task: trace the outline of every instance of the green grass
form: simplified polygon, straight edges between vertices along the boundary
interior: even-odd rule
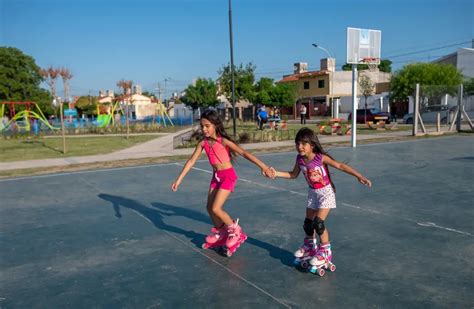
[[[73,156],[81,156],[103,154],[109,153],[157,138],[157,136],[130,136],[128,140],[123,136],[103,136],[98,137],[88,137],[66,138],[66,147],[67,153],[63,155],[63,141],[61,137],[53,138],[17,139],[0,139],[0,162],[7,162],[25,160],[68,157]]]

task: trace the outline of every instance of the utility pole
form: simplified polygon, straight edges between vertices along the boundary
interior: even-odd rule
[[[172,79],[168,77],[164,79],[165,86],[164,87],[163,93],[164,99],[165,102],[166,100],[166,96],[167,82],[171,80]]]
[[[159,82],[157,85],[157,89],[156,87],[158,95],[158,100],[159,98],[160,103],[162,103],[162,98],[161,94],[162,95],[161,85]]]
[[[236,123],[235,102],[235,77],[234,62],[233,47],[233,43],[232,22],[232,17],[231,0],[228,1],[229,9],[229,26],[230,46],[231,68],[231,73],[232,95],[232,103],[233,125],[233,135],[235,139],[236,137]]]

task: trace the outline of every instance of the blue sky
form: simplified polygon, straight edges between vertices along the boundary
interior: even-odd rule
[[[167,78],[167,97],[172,91],[184,89],[196,77],[217,78],[219,68],[230,62],[228,18],[228,0],[0,0],[0,45],[16,47],[34,58],[40,67],[63,66],[71,70],[75,77],[71,81],[72,95],[97,94],[99,89],[117,89],[116,82],[121,79],[129,79],[142,86],[144,90],[155,91],[159,82],[163,88]],[[461,47],[471,47],[471,41],[474,36],[474,3],[470,0],[406,0],[352,1],[335,0],[329,1],[305,0],[232,0],[235,64],[252,62],[257,66],[256,77],[270,77],[278,80],[285,74],[291,74],[294,62],[307,62],[310,69],[319,69],[319,59],[326,56],[322,50],[312,47],[311,42],[326,47],[336,57],[338,68],[346,61],[346,27],[377,29],[382,31],[382,58],[392,59],[395,70],[410,62],[432,60],[452,52]]]

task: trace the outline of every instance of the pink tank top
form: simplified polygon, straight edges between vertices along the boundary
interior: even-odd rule
[[[203,147],[208,157],[209,161],[211,165],[214,165],[218,163],[222,164],[223,163],[230,162],[230,155],[229,153],[230,151],[228,147],[223,145],[222,142],[222,137],[218,137],[216,141],[211,146],[209,143],[207,138],[206,137],[203,141]]]
[[[323,155],[319,153],[320,154],[316,154],[312,161],[311,161],[306,164],[303,158],[303,156],[297,155],[296,161],[304,175],[307,182],[310,188],[317,189],[324,187],[330,184],[329,176],[326,168],[322,161]]]

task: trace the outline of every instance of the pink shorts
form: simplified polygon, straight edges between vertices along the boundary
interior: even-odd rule
[[[210,188],[215,189],[224,189],[233,192],[238,179],[238,177],[233,167],[230,167],[232,168],[222,170],[214,171],[214,173],[210,184]]]

